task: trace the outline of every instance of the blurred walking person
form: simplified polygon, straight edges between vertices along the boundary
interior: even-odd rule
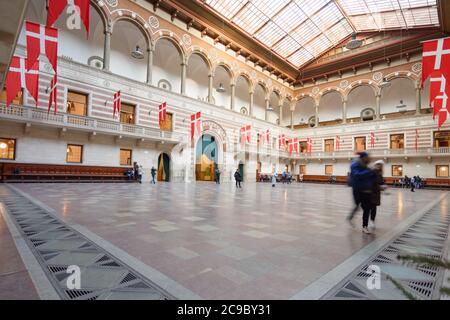
[[[272,185],[272,187],[275,187],[277,182],[277,174],[278,173],[274,172],[271,179]]]
[[[152,181],[151,179],[151,184],[156,184],[155,179],[157,170],[156,169],[154,166],[152,166],[151,171]]]
[[[242,177],[239,171],[239,169],[236,169],[236,173],[235,171],[234,176],[236,182],[236,186],[237,188],[241,188],[241,185]]]
[[[379,160],[374,163],[373,170],[376,176],[375,179],[372,190],[372,206],[370,210],[370,220],[372,228],[375,229],[375,220],[377,213],[377,206],[381,206],[381,191],[385,190],[386,187],[383,176],[384,160]]]

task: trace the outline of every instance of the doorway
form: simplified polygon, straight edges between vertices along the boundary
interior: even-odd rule
[[[197,143],[196,150],[196,181],[215,181],[215,171],[218,166],[218,152],[217,143],[215,137],[209,134],[205,134],[200,137]]]
[[[165,153],[161,153],[158,158],[158,169],[157,180],[160,181],[164,182],[168,182],[170,178],[170,157]]]

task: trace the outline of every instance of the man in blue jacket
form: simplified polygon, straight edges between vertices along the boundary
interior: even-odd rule
[[[347,218],[349,222],[353,225],[352,220],[360,204],[363,211],[363,232],[369,234],[368,223],[371,206],[371,196],[372,188],[375,182],[376,176],[375,172],[368,168],[368,164],[371,162],[367,152],[361,152],[356,160],[352,162],[350,169],[349,184],[353,190],[353,195],[355,203],[355,207]]]

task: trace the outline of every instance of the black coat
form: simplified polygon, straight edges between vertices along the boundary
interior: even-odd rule
[[[241,175],[237,170],[234,175],[235,180],[238,181],[242,181],[242,179]]]
[[[381,191],[382,187],[381,186],[385,184],[382,175],[379,171],[375,170],[374,171],[376,174],[376,178],[374,183],[373,186],[371,194],[371,203],[376,206],[379,206],[381,203]]]

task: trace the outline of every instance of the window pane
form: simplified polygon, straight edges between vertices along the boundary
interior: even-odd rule
[[[300,171],[299,169],[300,174],[306,174],[306,165],[300,165]]]
[[[85,116],[87,115],[87,108],[88,96],[85,94],[80,93],[71,91],[68,91],[67,98],[67,113],[76,115]]]
[[[83,146],[81,145],[75,145],[69,144],[67,147],[67,153],[66,162],[75,163],[81,163],[82,161],[82,156]]]
[[[364,137],[358,137],[356,138],[355,139],[355,151],[360,152],[366,150],[366,138]]]
[[[132,150],[126,149],[120,149],[120,165],[131,165],[132,161]]]
[[[403,169],[402,165],[393,165],[392,168],[392,176],[403,176]]]
[[[14,160],[15,158],[15,140],[13,139],[0,138],[0,159],[5,160]]]
[[[166,121],[161,122],[160,129],[163,131],[171,131],[173,130],[172,119],[172,114],[170,113],[166,113]]]
[[[328,152],[333,152],[334,150],[334,139],[329,139],[325,140],[325,150],[323,151]]]
[[[23,105],[23,90],[20,90],[15,98],[13,99],[12,104],[19,105]],[[3,90],[0,95],[0,102],[6,103],[6,98],[7,98],[6,94],[6,90]]]
[[[450,147],[450,131],[440,131],[438,132],[434,132],[434,147],[437,148],[446,147]]]
[[[395,134],[390,136],[390,148],[393,149],[403,149],[404,147],[404,135],[402,134]]]
[[[333,166],[331,165],[325,165],[325,175],[332,175],[333,173]]]
[[[440,177],[447,178],[449,177],[449,166],[447,165],[437,165],[436,168],[436,177]]]
[[[120,112],[120,122],[123,123],[130,124],[134,124],[135,122],[135,106],[127,104],[121,103]]]

